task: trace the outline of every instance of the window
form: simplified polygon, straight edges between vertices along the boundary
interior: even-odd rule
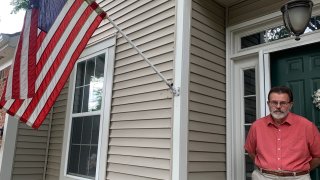
[[[256,87],[255,89],[256,84],[255,69],[251,68],[253,69],[248,69],[243,71],[244,75],[243,83],[244,87],[244,93],[243,97],[244,107],[245,122],[244,125],[245,133],[245,137],[246,137],[251,125],[256,119],[257,118],[256,113],[257,109],[256,108]],[[246,173],[245,174],[245,178],[246,180],[250,180],[251,178],[251,174],[254,169],[254,165],[253,162],[247,153],[245,153],[245,169]]]
[[[99,127],[101,116],[101,112],[102,92],[104,80],[104,73],[105,55],[101,54],[88,60],[83,61],[77,64],[73,106],[70,141],[67,173],[73,175],[92,178],[95,177],[96,171],[97,155],[98,147]]]
[[[114,35],[95,43],[88,45],[75,65],[70,77],[69,84],[69,89],[67,103],[66,120],[64,129],[64,133],[60,171],[60,175],[59,179],[64,180],[74,180],[105,179],[106,175],[106,160],[108,148],[108,135],[110,116],[112,92],[116,36]]]
[[[281,26],[274,27],[261,32],[260,32],[243,37],[241,37],[241,49],[242,49],[270,42],[285,38],[292,36],[291,35],[285,27],[286,26],[281,25]],[[307,33],[315,31],[319,29],[320,29],[320,16],[315,16],[311,18],[309,23],[304,33]]]

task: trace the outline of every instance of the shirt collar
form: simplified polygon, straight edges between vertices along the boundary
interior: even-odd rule
[[[293,125],[294,123],[292,116],[292,114],[293,113],[289,112],[285,119],[284,123],[283,124]],[[271,114],[270,113],[267,117],[267,125],[271,125],[269,124],[275,125],[274,121]]]

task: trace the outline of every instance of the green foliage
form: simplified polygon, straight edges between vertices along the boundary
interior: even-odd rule
[[[12,0],[10,3],[10,5],[14,6],[13,9],[11,13],[15,13],[15,14],[21,10],[26,10],[28,8],[29,0]]]

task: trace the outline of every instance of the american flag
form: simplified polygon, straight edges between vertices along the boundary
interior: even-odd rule
[[[75,63],[95,30],[106,15],[94,1],[84,0],[30,0],[30,9],[26,12],[24,24],[17,47],[14,59],[9,74],[6,87],[1,98],[0,105],[7,113],[16,117],[30,126],[36,129],[41,125],[59,95],[71,72]]]

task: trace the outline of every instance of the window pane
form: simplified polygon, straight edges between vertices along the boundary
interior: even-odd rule
[[[83,94],[83,87],[80,87],[75,89],[74,98],[73,109],[73,113],[80,113],[81,111],[82,104]]]
[[[250,123],[254,123],[252,122],[255,121],[256,117],[256,97],[246,97],[245,100],[245,122],[246,124]]]
[[[94,76],[95,67],[95,63],[94,59],[91,59],[87,61],[86,68],[85,83],[85,85],[91,84],[90,83],[92,80]]]
[[[69,173],[78,173],[78,169],[80,152],[80,145],[71,145],[69,155],[68,172]]]
[[[81,117],[79,118],[74,118],[72,121],[72,126],[71,139],[72,137],[71,142],[73,144],[80,144],[81,142],[81,136],[83,129],[83,118]]]
[[[94,177],[95,175],[96,168],[97,154],[97,146],[91,146],[90,152],[90,156],[88,160],[88,176]]]
[[[256,91],[255,93],[255,69],[248,69],[250,70],[245,70],[244,73],[244,83],[245,95],[255,95]]]
[[[247,137],[249,130],[251,126],[252,125],[245,125],[245,139]]]
[[[261,32],[247,36],[241,38],[241,49],[242,49],[253,46],[265,43],[264,36],[264,32]]]
[[[95,77],[98,78],[104,77],[104,65],[105,55],[103,54],[98,56],[97,55],[96,62],[96,66]]]
[[[92,135],[91,144],[94,144],[92,145],[96,144],[96,145],[98,144],[99,130],[100,120],[100,116],[96,116],[92,117],[93,124],[92,127]]]
[[[77,66],[77,71],[76,80],[75,87],[83,86],[84,82],[85,65],[85,61],[78,63]]]
[[[92,124],[92,119],[89,115],[89,117],[84,117],[83,127],[82,140],[82,144],[90,144],[91,140]]]
[[[245,159],[246,163],[245,165],[246,169],[246,180],[251,180],[251,176],[252,172],[254,169],[254,165],[252,159],[248,156],[250,155],[245,155]]]
[[[100,110],[101,108],[102,96],[103,82],[103,78],[98,78],[100,79],[95,79],[95,82],[92,82],[90,86],[90,95],[89,104],[89,111],[93,111]]]
[[[89,90],[90,86],[85,86],[84,89],[83,104],[82,112],[88,112],[88,107],[89,97],[90,99],[89,94]]]
[[[90,146],[83,145],[81,148],[80,157],[79,167],[79,171],[78,173],[82,175],[88,175],[88,163],[90,148]]]

